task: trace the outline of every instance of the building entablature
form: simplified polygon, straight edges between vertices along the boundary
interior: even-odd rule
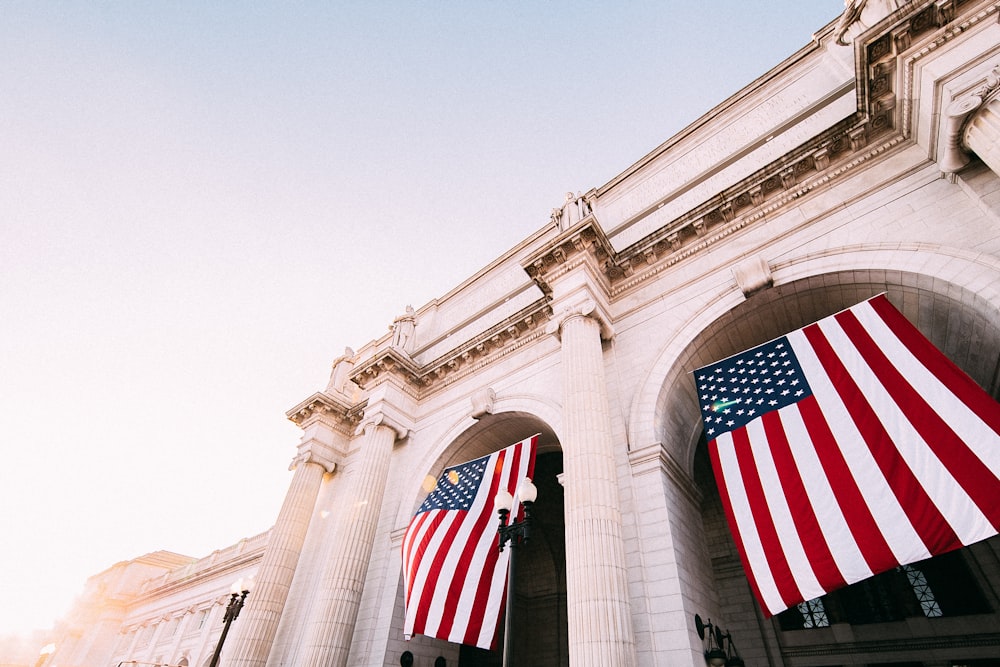
[[[391,378],[412,398],[418,400],[453,383],[498,358],[506,355],[544,334],[544,327],[553,313],[547,299],[537,299],[528,305],[424,364],[418,364],[411,358],[390,347],[384,349],[356,365],[350,379],[368,392]]]
[[[360,420],[363,404],[352,404],[326,392],[317,392],[286,412],[287,418],[301,428],[306,429],[315,422],[320,422],[329,428],[346,436],[351,436]]]
[[[671,220],[657,220],[659,227],[635,224],[671,203],[669,199],[656,200],[649,185],[656,185],[655,178],[639,169],[601,188],[588,199],[593,212],[574,228],[566,231],[522,263],[526,271],[546,294],[552,294],[551,282],[567,269],[569,260],[588,248],[600,267],[612,299],[675,264],[700,253],[739,230],[772,218],[816,191],[824,191],[836,181],[850,178],[888,151],[911,145],[916,139],[912,128],[940,123],[932,114],[938,107],[935,100],[913,101],[921,85],[921,67],[945,44],[976,27],[995,23],[999,2],[962,15],[963,0],[909,4],[857,37],[854,43],[856,110],[738,181],[729,184]],[[616,188],[641,193],[653,202],[627,222],[609,230],[604,216],[615,214],[601,199],[622,199]],[[986,96],[993,95],[997,62],[981,63],[980,70],[962,94],[976,98],[964,112],[978,109]],[[653,230],[620,249],[616,244],[630,237],[621,229],[631,226]],[[950,131],[953,139],[963,132],[967,123],[954,123]],[[705,173],[679,174],[694,180],[705,179]],[[929,147],[929,159],[936,159],[935,145]],[[967,155],[958,167],[969,162]]]

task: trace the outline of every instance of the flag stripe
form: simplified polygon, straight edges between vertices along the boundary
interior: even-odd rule
[[[477,606],[471,610],[472,617],[484,619],[479,633],[474,642],[478,645],[489,645],[495,648],[499,625],[505,605],[505,594],[508,584],[507,578],[510,554],[504,557],[502,568],[493,566],[492,570],[491,585],[487,594],[477,599]],[[520,520],[524,519],[523,506],[517,496],[517,491],[521,480],[534,477],[534,456],[522,448],[514,449],[516,456],[513,463],[508,469],[510,473],[504,488],[515,498],[512,514]],[[499,561],[498,541],[494,541],[490,552],[491,562]],[[484,621],[493,618],[497,620],[491,625]],[[474,640],[470,633],[469,640]],[[482,599],[483,605],[478,604]]]
[[[776,526],[766,500],[757,464],[755,460],[747,429],[732,432],[734,449],[742,478],[750,511],[754,519],[765,557],[782,601],[788,606],[791,600],[799,599],[800,593],[795,585],[788,562],[782,549]]]
[[[496,543],[496,535],[487,533],[486,529],[492,514],[492,505],[487,502],[480,505],[474,505],[474,513],[470,512],[475,518],[470,530],[470,538],[463,541],[464,547],[458,554],[458,559],[452,571],[457,572],[478,572],[485,576],[485,567],[470,568],[473,560],[477,553],[483,553],[479,543],[485,539]],[[435,634],[452,638],[452,629],[460,597],[464,587],[465,592],[474,591],[477,597],[484,583],[480,580],[475,588],[465,586],[466,582],[464,578],[454,577],[447,588],[448,592],[443,598],[443,606],[440,623]],[[490,460],[491,466],[487,468],[493,472],[482,480],[489,479],[490,489],[484,498],[493,499],[500,486],[500,478],[507,452],[501,450]],[[496,549],[490,549],[490,555],[494,555]],[[471,623],[476,621],[472,618]]]
[[[959,540],[917,479],[911,469],[895,447],[888,446],[892,441],[877,413],[860,389],[818,324],[804,327],[803,332],[812,345],[857,428],[911,525],[920,537],[926,550],[933,554],[935,546],[948,544],[951,549],[960,544]],[[829,327],[830,319],[824,321]]]
[[[849,498],[861,499],[860,495],[838,450],[827,445],[828,455],[835,459],[848,488],[854,490],[851,497],[843,489],[832,487],[817,449],[817,442],[830,442],[829,430],[821,413],[806,420],[802,413],[816,410],[815,398],[810,396],[791,409],[782,410],[782,423],[786,433],[790,453],[803,480],[803,488],[808,495],[817,524],[824,537],[824,541],[836,566],[829,572],[822,570],[816,572],[827,591],[838,584],[833,573],[839,574],[845,583],[870,577],[872,572],[858,544],[857,534],[863,532],[866,526],[880,541],[881,537],[866,506],[861,504],[863,515],[859,517],[852,515],[852,520],[859,518],[861,526],[854,533],[840,505],[849,503]],[[806,421],[821,424],[827,434],[814,440]],[[891,558],[892,554],[882,540],[880,549]],[[813,430],[819,430],[821,426],[815,425]]]
[[[734,457],[731,434],[727,433],[709,443],[709,453],[718,483],[719,494],[728,523],[732,528],[732,535],[752,591],[764,609],[781,609],[783,604],[778,594],[765,562],[752,518],[745,509],[746,505],[742,482]],[[738,503],[741,510],[739,518],[734,503]]]
[[[810,376],[814,396],[799,402],[799,407],[823,465],[827,479],[831,480],[841,508],[859,547],[873,573],[899,565],[901,561],[897,551],[911,552],[914,548],[923,549],[923,544],[911,527],[867,447],[863,443],[848,410],[827,377],[821,373]],[[804,368],[821,367],[801,330],[788,336]],[[895,528],[897,535],[892,544],[886,536]]]
[[[946,357],[891,305],[883,294],[867,302],[878,314],[897,336],[900,341],[921,364],[937,377],[939,381],[976,415],[986,425],[996,434],[1000,434],[1000,411],[996,402],[966,374]],[[966,440],[973,447],[976,441]],[[995,464],[992,470],[1000,470]]]
[[[830,550],[829,546],[820,526],[794,458],[783,423],[786,413],[798,414],[797,408],[791,407],[777,412],[767,413],[760,419],[766,433],[766,441],[759,444],[760,450],[767,451],[769,445],[777,476],[776,484],[770,484],[766,487],[787,505],[794,529],[793,533],[807,558],[807,572],[813,575],[807,585],[800,581],[799,586],[805,599],[816,597],[832,586],[842,586],[844,581]]]
[[[880,382],[869,390],[871,394],[884,391],[907,419],[885,422],[898,428],[892,435],[904,455],[911,449],[916,449],[911,465],[962,543],[967,544],[982,538],[985,524],[995,531],[1000,521],[1000,503],[996,502],[994,476],[889,360],[853,313],[848,311],[837,318]],[[988,518],[983,510],[993,515]]]
[[[449,600],[455,600],[455,609],[450,610],[448,614],[455,615],[460,599],[464,602],[463,607],[471,607],[471,612],[463,616],[469,621],[467,627],[461,634],[455,633],[452,640],[464,643],[477,641],[483,628],[484,615],[489,594],[498,576],[506,577],[506,567],[499,570],[495,566],[500,559],[498,536],[495,530],[490,530],[494,519],[492,499],[501,488],[508,489],[511,480],[517,479],[516,470],[516,456],[507,457],[503,455],[516,453],[504,451],[495,465],[487,498],[491,501],[483,509],[478,519],[474,533],[479,536],[477,543],[470,541],[466,546],[463,558],[468,559],[469,565],[463,565],[462,570],[479,577],[476,586],[453,587],[449,594]],[[513,458],[509,465],[503,465],[507,458]],[[502,560],[506,566],[507,557]]]

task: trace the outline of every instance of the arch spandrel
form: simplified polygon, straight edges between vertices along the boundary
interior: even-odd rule
[[[690,321],[665,345],[633,401],[630,423],[630,442],[660,442],[675,461],[691,474],[700,428],[700,415],[691,371],[789,332],[885,291],[891,302],[954,362],[994,395],[998,392],[1000,360],[1000,268],[990,257],[942,248],[933,253],[924,248],[906,250],[878,248],[865,252],[854,249],[826,253],[824,258],[808,257],[775,268],[776,285],[734,305],[729,291],[708,302],[699,317]]]

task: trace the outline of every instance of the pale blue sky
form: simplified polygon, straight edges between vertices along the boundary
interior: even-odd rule
[[[200,557],[271,526],[284,496],[298,433],[283,412],[325,385],[333,358],[384,333],[394,317],[443,293],[543,225],[565,194],[601,185],[714,106],[803,46],[844,8],[840,0],[579,3],[535,1],[260,3],[0,2],[0,472],[0,634],[47,626],[66,611],[90,574],[158,548]]]

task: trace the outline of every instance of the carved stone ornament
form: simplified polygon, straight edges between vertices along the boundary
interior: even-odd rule
[[[773,283],[773,279],[770,268],[766,260],[760,254],[742,261],[731,268],[737,283],[746,298],[753,293],[771,287]]]
[[[353,349],[346,347],[343,355],[339,357],[333,362],[329,381],[325,391],[329,392],[344,393],[344,387],[352,370],[353,370],[355,353]]]
[[[495,399],[495,391],[491,388],[487,387],[480,390],[471,396],[471,400],[472,406],[471,417],[477,420],[488,414],[493,414],[494,403]]]
[[[546,333],[561,337],[562,324],[572,317],[580,316],[593,318],[600,324],[601,338],[609,341],[614,335],[613,327],[610,320],[593,299],[589,298],[572,306],[568,306],[563,309],[558,317],[554,317],[546,326]]]
[[[374,428],[378,426],[385,426],[395,431],[396,439],[401,440],[407,438],[411,429],[407,419],[400,415],[396,416],[391,415],[384,404],[377,411],[363,419],[356,430],[354,435],[360,435],[367,432],[369,428]]]
[[[873,26],[888,15],[912,1],[913,0],[845,0],[845,9],[838,22],[836,29],[836,43],[843,46],[850,45],[856,36],[868,28]]]

